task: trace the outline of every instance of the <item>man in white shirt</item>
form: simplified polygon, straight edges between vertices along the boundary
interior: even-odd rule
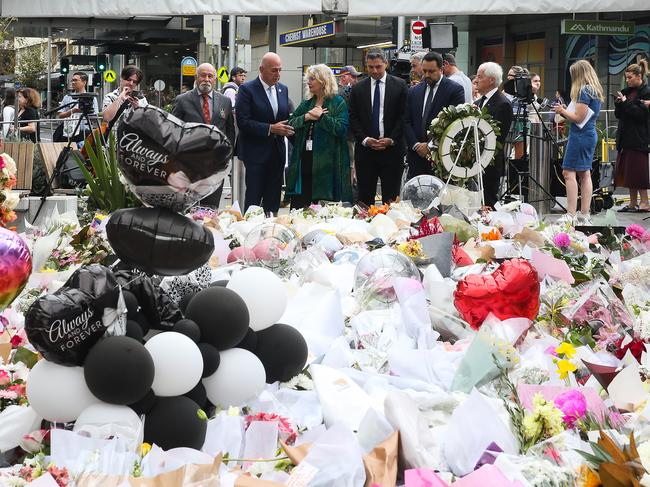
[[[473,103],[472,90],[472,82],[468,76],[457,67],[456,61],[454,55],[450,53],[446,53],[443,57],[443,73],[446,77],[462,86],[464,90],[465,103]]]
[[[76,72],[72,74],[71,85],[72,93],[64,96],[60,105],[65,107],[58,111],[58,118],[65,118],[70,120],[64,121],[63,134],[66,139],[71,138],[76,142],[81,142],[90,133],[91,129],[85,119],[77,127],[78,120],[82,115],[78,97],[73,98],[73,95],[81,95],[85,93],[88,80],[88,74],[81,72]],[[87,114],[91,117],[96,117],[98,113],[98,107],[97,98],[93,96],[92,103],[92,112]],[[69,106],[65,106],[72,103],[76,104]]]
[[[376,48],[366,53],[366,65],[369,77],[357,83],[350,92],[350,124],[355,140],[355,166],[359,192],[357,199],[367,205],[375,204],[376,187],[378,178],[381,182],[382,202],[387,203],[396,199],[399,195],[401,179],[404,168],[405,145],[404,140],[404,122],[407,88],[405,81],[386,73],[388,63],[385,52]]]

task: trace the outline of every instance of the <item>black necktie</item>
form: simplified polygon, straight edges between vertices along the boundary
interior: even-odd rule
[[[483,95],[479,100],[477,104],[478,107],[481,108],[482,108],[487,98],[486,95]]]
[[[377,139],[380,137],[380,86],[381,80],[376,80],[375,83],[374,93],[372,105],[372,131],[371,135]]]
[[[435,84],[434,85],[430,85],[428,86],[428,90],[429,90],[425,101],[423,113],[423,119],[425,120],[428,113],[431,107],[433,96]]]

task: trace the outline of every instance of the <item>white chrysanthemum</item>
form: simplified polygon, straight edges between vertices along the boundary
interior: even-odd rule
[[[10,177],[11,176],[15,175],[17,171],[17,167],[15,161],[7,154],[5,153],[1,155],[5,165],[5,169],[9,172]]]
[[[15,209],[17,207],[20,200],[18,193],[11,191],[4,190],[5,200],[3,205],[6,209],[11,210]]]

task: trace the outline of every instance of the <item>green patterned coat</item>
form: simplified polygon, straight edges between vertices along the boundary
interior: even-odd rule
[[[313,136],[312,200],[318,200],[352,202],[351,178],[348,146],[346,137],[349,123],[347,106],[342,96],[336,95],[332,99],[324,99],[323,108],[328,109],[328,113],[324,115],[315,124]],[[301,168],[301,160],[305,146],[305,142],[308,132],[309,122],[305,123],[304,115],[315,106],[316,96],[301,102],[287,122],[295,129],[294,146],[289,167],[287,181],[287,191],[289,195],[301,194],[302,189]]]

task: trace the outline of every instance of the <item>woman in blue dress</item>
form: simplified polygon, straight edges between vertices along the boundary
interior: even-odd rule
[[[587,60],[579,60],[569,67],[572,81],[570,96],[575,106],[575,111],[568,111],[566,106],[560,105],[555,107],[555,112],[561,115],[572,123],[569,130],[569,136],[563,160],[563,174],[565,181],[567,193],[567,221],[578,224],[590,224],[589,214],[593,188],[592,187],[591,172],[594,154],[597,142],[596,123],[601,105],[604,100],[602,87],[594,69]],[[576,175],[580,181],[581,205],[580,211],[576,214],[578,194],[578,182]]]

